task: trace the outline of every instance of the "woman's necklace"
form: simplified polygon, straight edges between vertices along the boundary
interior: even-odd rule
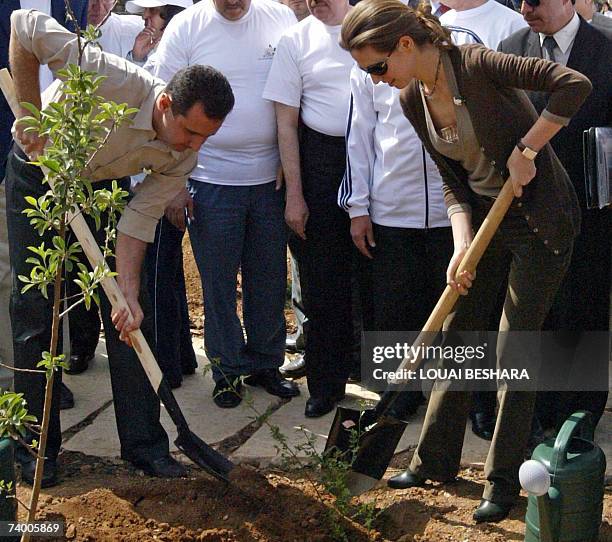
[[[422,81],[421,80],[421,85],[423,93],[426,99],[431,99],[433,96],[436,90],[439,78],[440,69],[441,65],[441,52],[439,52],[439,55],[435,75],[434,83],[432,87],[431,91],[427,92]]]

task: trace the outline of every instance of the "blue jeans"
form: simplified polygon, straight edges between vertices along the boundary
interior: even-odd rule
[[[284,305],[286,289],[286,232],[284,220],[284,192],[275,190],[275,182],[253,186],[226,186],[191,180],[189,186],[194,202],[194,219],[188,228],[195,258],[201,276],[204,295],[205,329],[205,347],[208,358],[212,361],[214,378],[217,382],[225,375],[240,375],[251,374],[259,370],[278,367],[283,364],[286,333],[284,317]],[[244,334],[236,309],[236,289],[238,269],[241,270]]]

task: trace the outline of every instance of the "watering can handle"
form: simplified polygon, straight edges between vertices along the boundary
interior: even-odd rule
[[[578,411],[571,415],[569,419],[565,421],[557,436],[555,441],[551,464],[553,475],[557,469],[565,464],[567,457],[567,451],[572,439],[577,433],[584,438],[592,441],[594,438],[594,431],[591,412],[586,411]]]

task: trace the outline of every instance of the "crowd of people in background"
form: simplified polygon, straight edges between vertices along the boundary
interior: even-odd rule
[[[261,387],[274,397],[291,398],[301,394],[295,379],[306,375],[309,395],[303,415],[314,418],[330,413],[344,397],[348,379],[359,379],[361,332],[420,331],[446,283],[463,295],[445,330],[548,330],[571,337],[563,352],[565,368],[577,359],[581,333],[610,330],[611,209],[589,209],[586,204],[582,132],[592,126],[612,126],[612,9],[608,0],[460,0],[432,1],[364,0],[354,7],[348,0],[128,0],[121,15],[113,0],[72,0],[78,25],[96,24],[101,32],[99,47],[115,67],[159,92],[177,74],[196,65],[211,66],[227,79],[236,103],[206,135],[196,133],[184,146],[192,162],[187,181],[168,189],[152,230],[139,238],[147,242],[141,278],[142,326],[172,389],[197,370],[187,303],[182,248],[187,230],[203,289],[205,351],[212,364],[214,403],[220,408],[236,408],[242,401],[242,384]],[[474,519],[496,522],[506,517],[518,493],[518,468],[526,450],[556,429],[576,409],[590,410],[596,424],[605,410],[607,392],[499,392],[450,393],[445,382],[433,390],[419,444],[409,470],[389,480],[390,487],[405,488],[423,484],[426,479],[449,481],[457,475],[467,416],[475,434],[492,442],[485,472],[488,484]],[[167,437],[159,422],[159,402],[145,380],[133,350],[119,339],[107,300],[100,309],[71,310],[68,374],[85,373],[95,353],[103,320],[123,457],[159,476],[181,476],[184,470],[169,457]],[[28,244],[14,217],[18,149],[11,150],[13,117],[0,97],[0,176],[8,181],[0,185],[0,359],[23,369],[32,366],[45,341],[45,331],[34,341],[35,315],[46,307],[27,303],[16,280],[17,244]],[[509,175],[518,196],[479,269],[478,279],[454,273],[476,230]],[[9,12],[34,8],[45,12],[68,30],[75,30],[60,1],[38,2],[20,0],[0,18],[0,67],[8,66]],[[73,407],[75,399],[58,378],[44,485],[54,485],[61,440],[59,409]],[[16,372],[13,387],[24,394],[34,414],[42,414],[44,384],[39,377]],[[410,419],[426,400],[421,390],[405,391],[394,407],[397,418]],[[286,336],[287,250],[290,254],[292,299],[298,325],[297,335]],[[150,189],[148,175],[140,171],[121,171],[120,184],[136,195]],[[497,363],[511,366],[511,345],[505,342],[497,347]],[[25,481],[33,477],[32,460],[22,453]],[[54,79],[50,70],[40,66],[41,90]],[[237,314],[237,275],[241,273],[242,321]],[[2,388],[11,387],[12,373],[1,370]],[[138,389],[139,408],[128,398]],[[285,364],[286,349],[298,354]]]

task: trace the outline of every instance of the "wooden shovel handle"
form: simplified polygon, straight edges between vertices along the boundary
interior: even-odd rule
[[[92,267],[101,265],[108,268],[107,264],[98,245],[83,216],[79,213],[70,213],[69,218],[70,225],[82,247]],[[162,374],[153,354],[140,329],[130,332],[130,338],[148,378],[156,393],[162,380]],[[125,308],[131,316],[129,306],[114,277],[107,277],[102,282],[102,286],[114,310]],[[19,116],[20,107],[16,95],[12,78],[9,71],[5,68],[0,71],[0,87],[15,117]],[[45,168],[42,173],[46,173]]]
[[[479,229],[457,269],[457,275],[463,271],[474,273],[478,264],[511,204],[514,197],[512,183],[509,178],[503,186],[498,196]],[[436,333],[442,329],[443,323],[454,307],[459,297],[457,291],[447,285],[443,292],[421,332],[414,343],[415,351],[421,352],[425,349],[417,349],[417,345],[430,346]],[[399,371],[407,369],[416,370],[422,362],[422,355],[417,358],[405,358],[398,367]]]

